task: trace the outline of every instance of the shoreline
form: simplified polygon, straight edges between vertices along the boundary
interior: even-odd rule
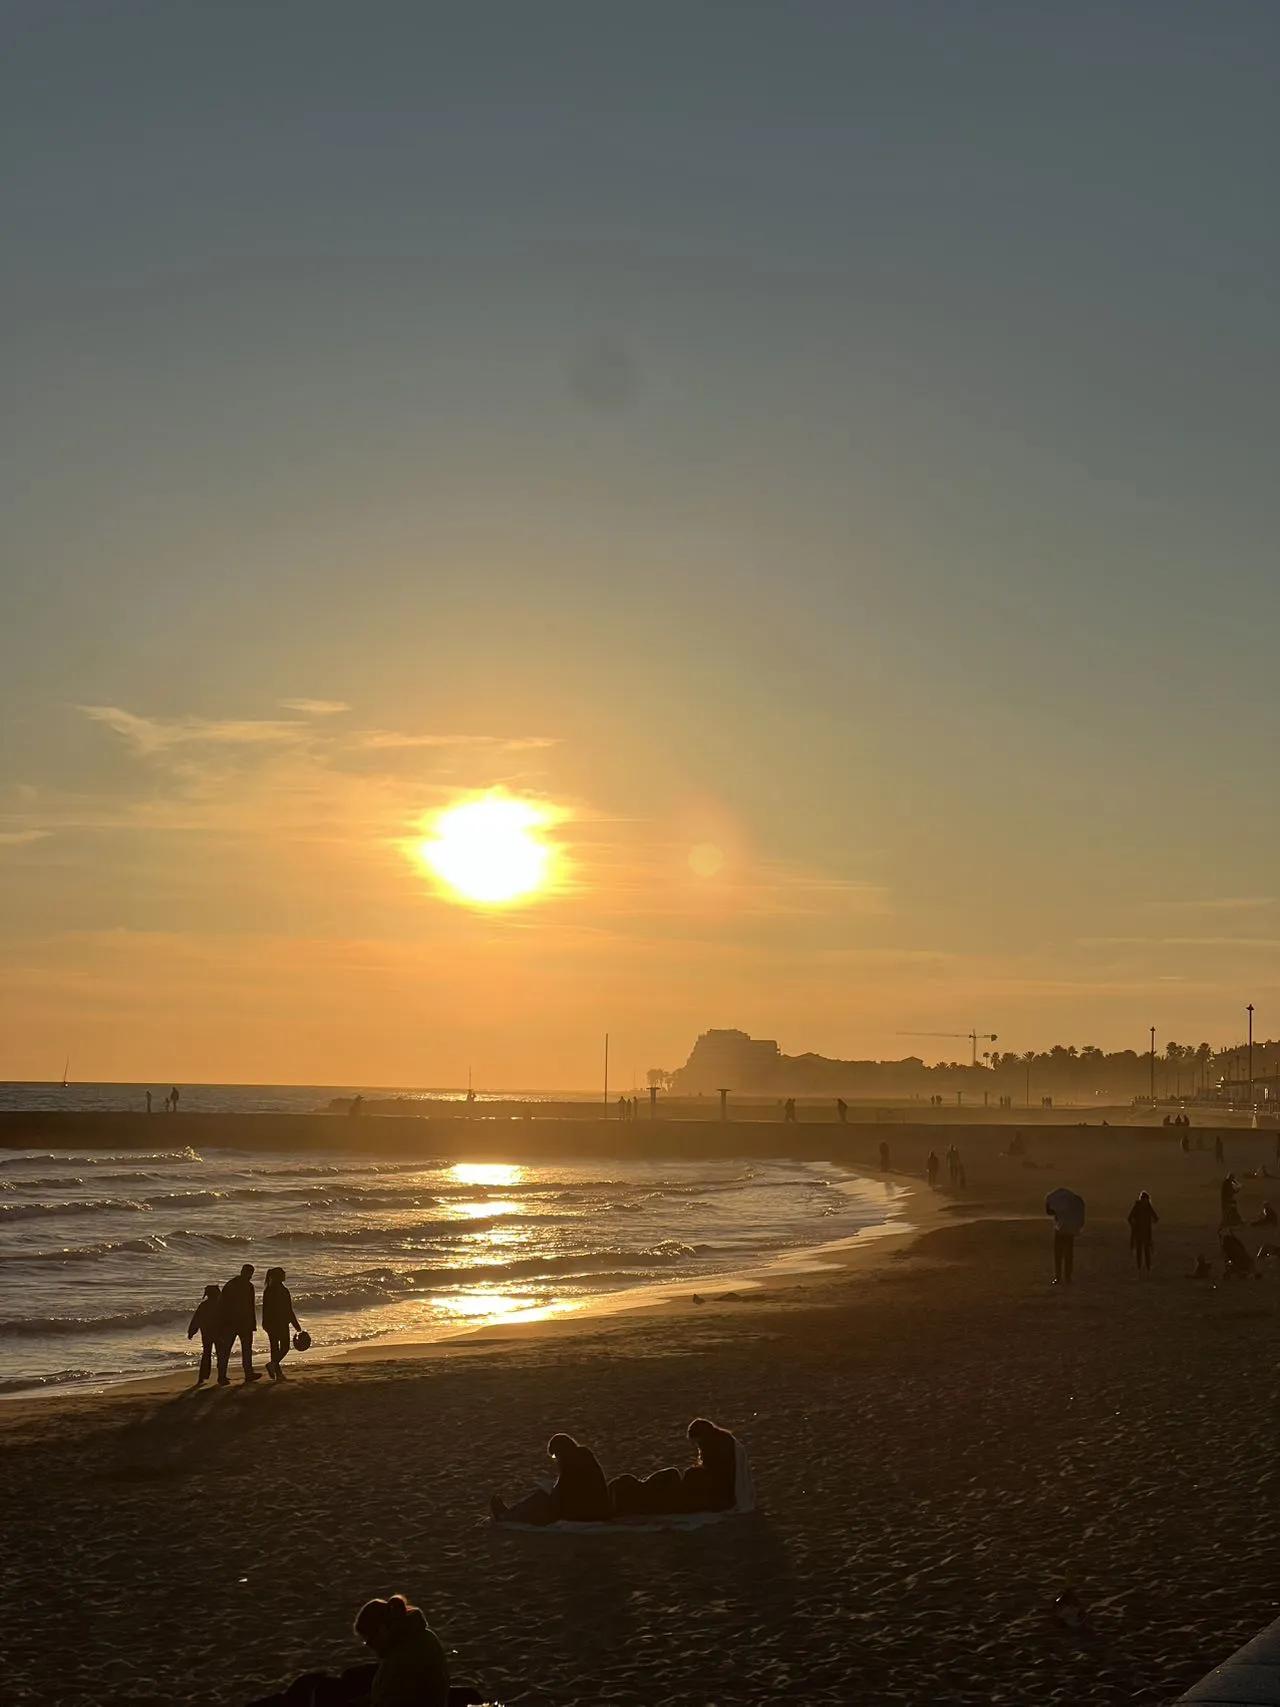
[[[441,1357],[453,1351],[515,1339],[530,1340],[576,1331],[594,1333],[641,1312],[685,1315],[722,1301],[725,1293],[751,1292],[764,1297],[782,1290],[799,1275],[833,1278],[887,1259],[939,1221],[943,1207],[923,1200],[924,1183],[892,1175],[877,1182],[895,1186],[895,1201],[912,1207],[913,1220],[907,1222],[892,1210],[887,1218],[842,1238],[780,1252],[762,1263],[679,1281],[656,1278],[650,1283],[532,1308],[504,1319],[471,1326],[446,1327],[429,1339],[412,1329],[395,1330],[376,1339],[326,1347],[321,1358],[294,1352],[294,1375],[309,1378],[353,1365],[393,1364]],[[32,1405],[43,1411],[62,1402],[75,1403],[179,1394],[195,1388],[191,1372],[199,1358],[193,1353],[191,1367],[110,1378],[100,1377],[0,1393],[0,1427],[18,1406]],[[261,1329],[255,1339],[255,1356],[266,1351]],[[849,1169],[850,1182],[864,1183],[871,1178]],[[240,1377],[232,1376],[231,1387],[242,1385]]]

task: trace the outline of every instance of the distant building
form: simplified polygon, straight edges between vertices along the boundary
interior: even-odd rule
[[[709,1030],[699,1036],[684,1067],[678,1070],[673,1079],[674,1089],[685,1094],[715,1091],[724,1086],[740,1093],[769,1092],[777,1088],[783,1058],[776,1040],[754,1039],[740,1029]]]

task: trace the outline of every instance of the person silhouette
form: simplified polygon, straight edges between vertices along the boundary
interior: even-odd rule
[[[836,1104],[838,1119],[841,1124],[847,1124],[848,1108],[847,1102],[842,1098],[838,1098]]]
[[[796,1101],[794,1097],[790,1097],[785,1100],[784,1107],[784,1123],[796,1123]]]
[[[153,1113],[152,1105],[153,1100],[151,1090],[147,1089],[145,1093],[146,1112],[149,1116]]]
[[[890,1149],[887,1141],[881,1140],[878,1146],[879,1160],[879,1164],[882,1171],[888,1171],[890,1166]]]
[[[228,1384],[227,1365],[236,1340],[240,1340],[243,1375],[246,1384],[261,1379],[260,1373],[254,1371],[252,1365],[252,1344],[257,1325],[256,1302],[252,1279],[255,1270],[253,1264],[245,1263],[237,1276],[225,1283],[221,1293],[222,1327],[217,1349],[219,1362],[218,1385]]]
[[[936,1188],[940,1165],[939,1159],[935,1151],[931,1150],[928,1155],[926,1162],[926,1170],[928,1183],[931,1188]]]
[[[269,1360],[266,1366],[268,1375],[274,1380],[285,1380],[281,1364],[291,1347],[289,1327],[301,1331],[301,1325],[294,1312],[291,1295],[285,1284],[285,1271],[281,1266],[268,1269],[261,1302],[262,1327],[269,1340]]]
[[[179,1091],[177,1087],[173,1086],[170,1093],[170,1098],[171,1112],[176,1113],[178,1109],[179,1101]]]
[[[1150,1271],[1151,1265],[1154,1226],[1159,1219],[1147,1191],[1143,1190],[1133,1204],[1127,1216],[1131,1234],[1130,1243],[1135,1255],[1137,1269]]]
[[[210,1377],[215,1349],[218,1345],[223,1319],[220,1287],[215,1283],[205,1286],[203,1296],[191,1318],[187,1334],[189,1341],[199,1332],[202,1344],[201,1356],[196,1386],[203,1385]],[[226,1361],[219,1350],[218,1357],[220,1380],[224,1372]]]

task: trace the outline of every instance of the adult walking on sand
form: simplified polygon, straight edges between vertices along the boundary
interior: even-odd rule
[[[889,1171],[890,1165],[890,1149],[887,1141],[883,1140],[878,1144],[879,1164],[882,1171]]]
[[[1074,1240],[1083,1227],[1085,1219],[1085,1202],[1078,1194],[1065,1188],[1057,1188],[1045,1198],[1045,1213],[1054,1219],[1054,1285],[1071,1285],[1073,1276]]]
[[[252,1344],[257,1325],[256,1299],[252,1282],[254,1265],[247,1263],[242,1266],[239,1275],[226,1282],[222,1290],[222,1331],[218,1347],[218,1385],[228,1384],[227,1368],[230,1355],[236,1341],[240,1341],[243,1376],[246,1384],[261,1379],[260,1373],[254,1371],[252,1365]]]
[[[272,1380],[286,1380],[281,1364],[291,1348],[290,1327],[301,1332],[301,1325],[295,1314],[289,1289],[285,1284],[286,1274],[282,1266],[268,1269],[262,1297],[262,1327],[269,1340],[269,1359],[266,1370]]]
[[[213,1357],[221,1336],[223,1313],[220,1288],[216,1283],[205,1286],[203,1296],[192,1316],[187,1335],[189,1341],[200,1333],[202,1346],[197,1385],[202,1385],[209,1379],[213,1366]],[[218,1351],[218,1363],[220,1379],[224,1372],[226,1358]]]
[[[931,1188],[936,1189],[940,1165],[939,1159],[935,1151],[931,1150],[928,1155],[926,1162],[926,1171],[928,1184]]]
[[[153,1111],[153,1098],[151,1089],[147,1089],[145,1093],[146,1112],[149,1117]]]
[[[1154,1225],[1160,1220],[1148,1194],[1144,1189],[1132,1205],[1127,1217],[1130,1230],[1130,1243],[1135,1255],[1136,1266],[1139,1272],[1151,1270]]]
[[[171,1113],[177,1113],[178,1109],[180,1095],[178,1087],[176,1085],[171,1088],[169,1099]]]

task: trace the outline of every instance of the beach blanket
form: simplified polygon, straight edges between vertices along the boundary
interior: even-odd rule
[[[756,1498],[748,1453],[740,1439],[736,1445],[735,1468],[735,1506],[723,1511],[640,1515],[597,1521],[563,1521],[542,1525],[503,1521],[494,1527],[528,1532],[585,1534],[619,1532],[643,1533],[667,1530],[691,1531],[723,1522],[756,1510]]]

